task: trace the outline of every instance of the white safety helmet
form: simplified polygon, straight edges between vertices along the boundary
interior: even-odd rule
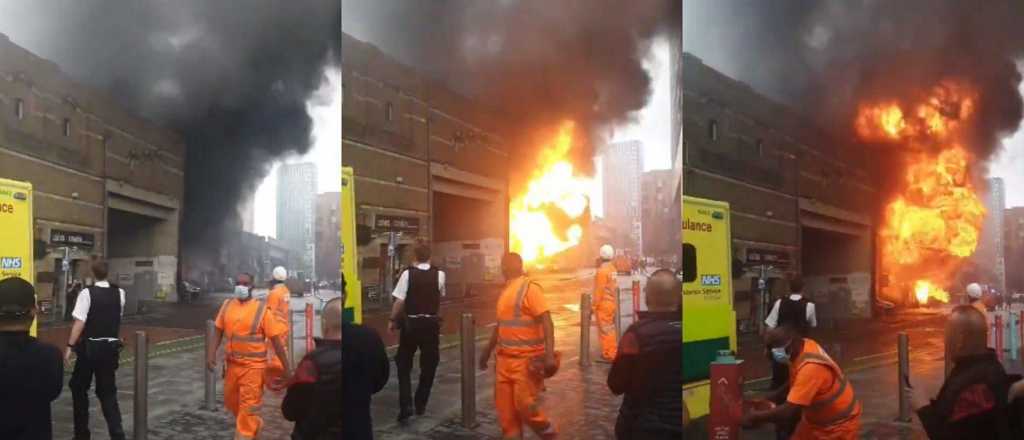
[[[287,273],[286,269],[282,266],[278,266],[273,269],[272,274],[274,279],[278,281],[285,281],[287,278]]]
[[[982,290],[981,286],[977,283],[971,283],[967,285],[966,290],[967,296],[974,299],[978,299],[982,297]]]
[[[608,244],[603,244],[600,248],[599,254],[601,259],[607,260],[611,260],[614,256],[614,250],[612,246]]]

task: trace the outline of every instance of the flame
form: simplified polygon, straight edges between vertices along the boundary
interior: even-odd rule
[[[930,90],[930,94],[916,103],[891,101],[861,105],[855,124],[856,133],[864,140],[896,144],[908,148],[904,184],[887,206],[884,223],[880,231],[883,267],[894,279],[897,285],[912,285],[919,303],[926,303],[930,297],[948,303],[950,295],[940,287],[949,283],[962,262],[975,252],[986,210],[971,182],[969,170],[974,159],[961,143],[963,128],[973,115],[977,94],[966,84],[954,81],[943,81]]]
[[[950,298],[949,293],[942,289],[925,280],[918,280],[915,284],[915,295],[919,304],[926,304],[929,298],[933,298],[944,303],[948,303]]]
[[[538,166],[523,192],[510,201],[510,248],[521,255],[526,265],[537,265],[551,256],[578,245],[582,241],[584,215],[588,210],[590,194],[594,184],[593,180],[576,174],[568,155],[573,145],[574,122],[568,121],[561,124],[556,135],[542,151],[538,159]]]

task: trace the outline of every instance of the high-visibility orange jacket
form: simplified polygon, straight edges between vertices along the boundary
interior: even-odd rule
[[[857,438],[860,425],[861,405],[855,396],[853,388],[839,367],[814,340],[804,338],[803,350],[791,365],[790,372],[790,390],[786,401],[803,407],[801,420],[791,438],[796,440],[813,439],[838,440],[852,440]]]
[[[281,322],[287,325],[288,321],[290,291],[284,283],[277,283],[269,292],[267,298],[267,306]],[[291,330],[286,328],[289,332]]]
[[[216,327],[222,331],[226,340],[225,351],[225,356],[228,363],[250,367],[265,368],[267,362],[268,346],[267,339],[282,336],[286,331],[286,326],[274,317],[273,313],[269,313],[266,299],[253,299],[242,301],[235,299],[229,299],[223,303],[215,322]]]
[[[543,354],[545,350],[545,337],[542,322],[540,316],[549,310],[541,287],[524,276],[511,281],[506,286],[497,302],[497,318],[498,342],[497,355],[520,357],[530,357]]]
[[[609,262],[604,262],[599,267],[596,274],[594,291],[592,296],[594,307],[599,303],[603,301],[615,302],[615,289],[617,289],[617,270],[613,263]]]

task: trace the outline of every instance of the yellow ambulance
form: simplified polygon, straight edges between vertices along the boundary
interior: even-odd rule
[[[33,208],[32,187],[31,183],[9,180],[0,178],[0,279],[11,277],[20,277],[35,285],[35,280],[33,266],[34,261],[33,250]],[[33,322],[30,333],[33,337],[37,335],[37,322]]]
[[[341,215],[340,227],[341,231],[341,270],[346,282],[343,321],[358,323],[362,323],[362,308],[361,304],[362,296],[357,263],[357,250],[354,177],[353,168],[343,166],[341,180],[341,199],[340,203]]]
[[[708,414],[710,402],[709,365],[714,361],[719,350],[737,350],[736,317],[733,307],[732,262],[730,223],[730,207],[728,203],[687,196],[683,196],[682,211],[683,310],[683,400],[692,419],[700,419]]]

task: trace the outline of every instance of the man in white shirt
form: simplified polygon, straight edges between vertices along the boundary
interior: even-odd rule
[[[89,439],[91,435],[89,428],[89,391],[94,375],[96,380],[96,395],[100,401],[103,414],[108,426],[109,435],[112,440],[126,439],[122,425],[117,396],[115,373],[119,362],[119,353],[122,346],[119,336],[125,301],[125,291],[107,281],[108,265],[106,261],[97,259],[92,262],[91,267],[96,283],[80,292],[72,314],[74,321],[65,352],[65,362],[69,361],[72,350],[76,353],[76,362],[69,385],[72,392],[73,404],[74,439]]]
[[[415,397],[415,410],[417,415],[423,415],[427,403],[439,360],[439,337],[441,320],[439,314],[440,298],[445,295],[445,273],[430,264],[431,251],[428,244],[420,243],[414,249],[416,263],[402,272],[392,294],[395,300],[392,311],[389,332],[393,333],[396,329],[400,330],[399,346],[395,358],[399,382],[400,400],[399,422],[404,422],[413,414],[413,403],[410,376],[415,351],[420,350],[420,375]]]

